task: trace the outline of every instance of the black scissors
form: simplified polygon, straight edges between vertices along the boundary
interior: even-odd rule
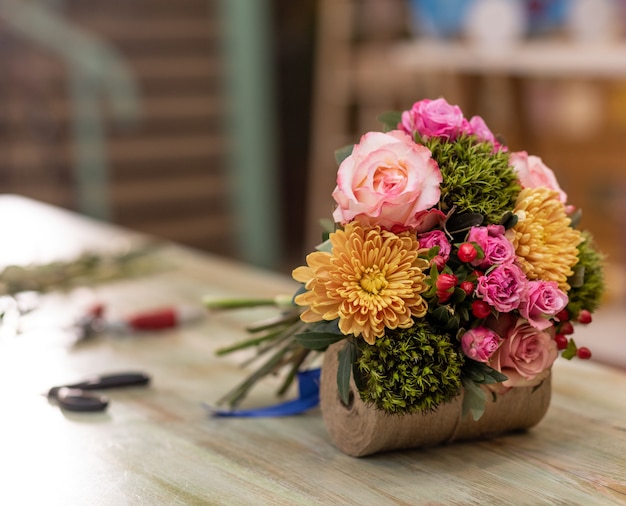
[[[99,390],[146,385],[151,381],[149,376],[140,372],[126,372],[114,374],[95,376],[84,381],[77,383],[61,386],[52,387],[47,393],[47,397],[52,400],[56,401],[61,408],[69,411],[90,412],[104,411],[107,408],[109,401],[107,397],[93,392]]]

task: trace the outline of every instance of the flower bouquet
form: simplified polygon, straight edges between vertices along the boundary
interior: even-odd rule
[[[383,131],[365,133],[357,144],[337,151],[338,170],[333,221],[320,245],[292,275],[303,285],[276,320],[250,330],[258,336],[220,352],[225,353],[248,346],[258,346],[259,356],[274,351],[254,375],[225,399],[235,405],[257,380],[288,365],[290,369],[283,391],[299,370],[308,366],[311,349],[325,354],[321,383],[322,414],[335,445],[350,455],[362,455],[391,449],[429,445],[457,439],[481,437],[535,425],[546,412],[550,397],[550,369],[557,357],[589,359],[591,352],[573,341],[574,323],[589,323],[603,293],[602,258],[588,233],[578,229],[581,211],[570,205],[553,172],[538,157],[509,150],[477,115],[467,120],[459,108],[441,99],[417,101],[410,110],[382,114]]]

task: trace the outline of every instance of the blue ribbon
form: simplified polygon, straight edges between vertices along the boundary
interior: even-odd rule
[[[317,406],[319,403],[320,368],[298,372],[298,398],[290,401],[267,407],[241,410],[234,409],[221,409],[205,404],[204,405],[211,415],[223,417],[277,417],[294,415],[302,413]]]

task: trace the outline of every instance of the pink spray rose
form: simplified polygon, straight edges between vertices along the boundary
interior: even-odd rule
[[[546,377],[558,354],[555,341],[548,332],[538,330],[523,319],[519,319],[509,328],[501,345],[495,352],[490,361],[490,366],[501,372],[509,378],[502,385],[508,387],[536,386]]]
[[[418,235],[417,238],[419,242],[420,248],[426,248],[430,249],[436,246],[440,247],[438,255],[444,258],[446,262],[449,258],[451,250],[451,245],[447,238],[446,234],[440,230],[435,230]]]
[[[544,330],[551,326],[550,318],[554,316],[566,307],[568,302],[568,297],[563,291],[559,289],[557,283],[553,281],[546,281],[539,280],[528,282],[521,299],[521,303],[519,307],[520,314],[529,321],[532,326],[539,330]]]
[[[507,151],[508,149],[499,142],[495,137],[495,136],[487,126],[482,117],[478,116],[473,116],[469,121],[469,133],[475,136],[479,141],[483,142],[487,142],[493,145],[494,149],[498,150]]]
[[[453,140],[457,138],[461,133],[469,133],[469,124],[458,106],[449,104],[445,99],[440,98],[435,100],[426,99],[416,102],[409,111],[403,111],[401,122],[397,127],[414,136],[416,133],[423,139],[427,139],[433,137],[441,137]]]
[[[480,277],[477,284],[476,291],[477,296],[486,302],[500,312],[507,313],[519,307],[524,289],[527,281],[525,276],[521,269],[514,264],[503,264],[494,268],[486,274]]]
[[[479,326],[464,333],[461,339],[461,346],[464,353],[469,358],[479,362],[488,362],[491,357],[498,348],[502,340],[494,331],[483,326]]]
[[[483,249],[485,256],[481,259],[475,259],[471,264],[484,270],[493,265],[508,263],[512,263],[515,259],[515,250],[513,245],[505,236],[505,230],[503,226],[499,225],[489,225],[486,227],[472,227],[467,237],[467,241],[476,243]]]
[[[558,191],[560,196],[560,201],[565,205],[567,201],[567,195],[560,187],[555,175],[553,171],[545,165],[540,157],[529,155],[525,151],[511,153],[509,162],[516,172],[520,183],[523,188],[529,188],[546,187]]]
[[[337,203],[333,216],[335,222],[344,224],[357,220],[364,226],[379,226],[395,232],[416,227],[424,211],[432,207],[439,201],[442,176],[437,164],[431,157],[431,152],[424,146],[415,143],[406,133],[397,130],[386,133],[378,132],[370,132],[361,137],[360,143],[354,146],[352,153],[341,164],[338,170],[337,185],[332,195]]]

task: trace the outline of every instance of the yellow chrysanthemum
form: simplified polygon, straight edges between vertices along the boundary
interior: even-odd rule
[[[515,213],[518,217],[518,223],[507,232],[507,236],[514,245],[519,265],[530,280],[539,279],[547,281],[555,281],[562,290],[567,291],[571,288],[566,280],[573,275],[572,267],[578,262],[578,246],[582,240],[581,233],[571,227],[571,220],[566,214],[564,206],[560,200],[558,192],[544,187],[523,189],[519,194],[515,208]]]
[[[385,329],[408,328],[413,324],[412,317],[423,317],[427,310],[427,302],[419,295],[427,289],[424,272],[428,267],[428,262],[418,257],[419,242],[409,233],[396,234],[376,227],[365,229],[355,221],[346,225],[344,230],[339,230],[331,234],[332,253],[315,251],[307,256],[307,266],[299,267],[293,271],[293,278],[305,284],[306,292],[297,296],[294,301],[299,305],[307,307],[300,317],[304,322],[331,321],[339,318],[339,327],[342,333],[363,337],[366,342],[373,344],[377,338],[384,335]]]

